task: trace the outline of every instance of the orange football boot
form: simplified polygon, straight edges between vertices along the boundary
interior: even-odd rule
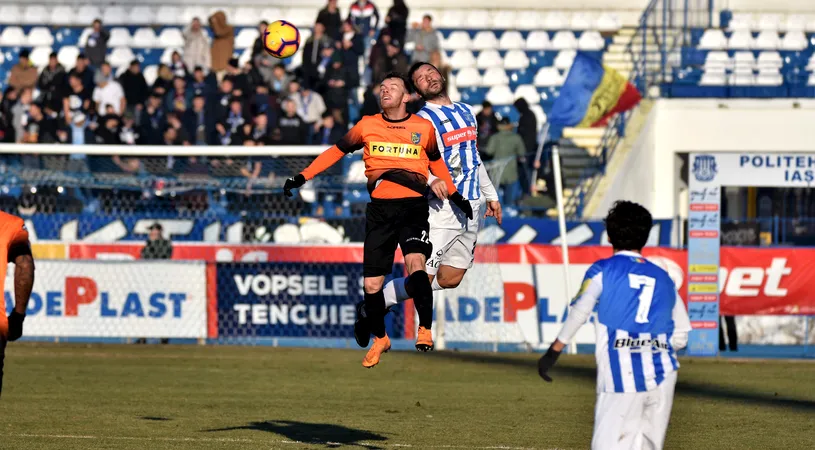
[[[427,329],[423,326],[419,326],[417,334],[417,339],[415,345],[417,350],[425,352],[433,350],[434,346],[431,330]]]
[[[374,341],[362,362],[363,367],[371,368],[379,363],[381,355],[388,352],[392,346],[389,338],[386,334],[383,338],[374,337]]]

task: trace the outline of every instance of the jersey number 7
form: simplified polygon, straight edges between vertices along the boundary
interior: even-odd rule
[[[636,323],[648,323],[648,316],[653,298],[655,286],[655,279],[647,276],[635,274],[629,274],[629,283],[631,288],[641,290],[638,298],[639,303],[635,320]]]

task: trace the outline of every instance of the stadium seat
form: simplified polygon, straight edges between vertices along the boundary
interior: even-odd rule
[[[561,70],[567,70],[571,68],[573,62],[576,55],[576,51],[572,50],[566,50],[558,53],[554,61],[554,67]]]
[[[534,85],[522,85],[517,87],[514,93],[515,99],[519,98],[523,98],[531,105],[539,105],[540,101],[540,95]]]
[[[149,25],[153,23],[155,18],[153,12],[152,8],[145,6],[135,6],[131,11],[129,17],[129,24],[136,25]]]
[[[245,48],[241,53],[238,59],[239,68],[240,67],[241,67],[251,60],[252,49],[251,46],[249,48]]]
[[[737,71],[730,75],[729,84],[736,86],[751,86],[755,84],[755,76],[752,72],[744,71]]]
[[[700,86],[722,86],[726,85],[726,77],[724,72],[705,72],[702,76],[699,83]]]
[[[727,68],[731,66],[731,62],[727,52],[723,51],[709,51],[704,64],[705,70],[720,67],[723,69]]]
[[[49,13],[45,6],[39,5],[32,5],[26,7],[24,11],[21,23],[26,24],[39,25],[48,23],[50,14]]]
[[[472,42],[469,35],[466,31],[453,31],[448,37],[442,44],[442,48],[449,50],[455,50],[472,49]]]
[[[740,31],[748,31],[753,29],[753,18],[751,14],[747,13],[734,13],[729,25],[729,30]]]
[[[484,86],[490,86],[505,85],[509,84],[509,79],[504,69],[499,67],[493,67],[488,69],[487,69],[482,78],[481,84]]]
[[[186,6],[181,10],[180,15],[180,24],[185,26],[189,24],[196,17],[204,23],[206,23],[209,16],[208,9],[202,6]],[[164,22],[163,18],[160,16],[158,16],[159,21]],[[227,20],[229,20],[229,16],[227,14]]]
[[[476,67],[483,69],[487,69],[493,67],[503,67],[503,60],[497,50],[485,50],[480,52],[477,58]]]
[[[54,44],[54,39],[52,35],[50,30],[46,27],[38,26],[31,29],[27,37],[27,45],[31,47],[44,46],[50,46]]]
[[[569,24],[569,28],[573,30],[578,31],[593,29],[595,27],[596,21],[594,14],[586,11],[582,11],[573,13]]]
[[[452,55],[450,59],[450,64],[453,69],[457,69],[476,66],[476,60],[472,53],[468,50],[456,50]]]
[[[554,67],[544,67],[539,69],[534,79],[534,85],[543,87],[562,86],[564,79],[561,75],[558,69]]]
[[[806,28],[806,19],[803,15],[795,14],[789,14],[781,27],[781,29],[788,32],[793,31],[798,31],[803,32]]]
[[[30,52],[29,59],[32,65],[38,68],[42,68],[47,66],[50,55],[52,52],[52,48],[49,46],[39,46],[41,47],[36,47]]]
[[[152,86],[157,78],[158,76],[158,67],[155,65],[144,67],[143,71],[143,75],[148,85]]]
[[[93,31],[91,27],[85,27],[81,33],[79,39],[77,43],[77,45],[84,48],[86,46],[87,40],[90,35]]]
[[[21,27],[15,26],[7,26],[0,34],[0,45],[5,46],[27,46],[27,39]]]
[[[486,95],[486,100],[495,105],[513,105],[515,98],[512,92],[508,86],[504,85],[502,86],[494,86],[490,88]]]
[[[622,27],[622,23],[619,17],[616,13],[610,12],[603,12],[598,18],[596,23],[596,27],[598,31],[605,32],[618,31]]]
[[[805,35],[802,31],[788,31],[784,36],[781,42],[780,48],[783,50],[796,51],[801,51],[807,48],[809,44]]]
[[[439,26],[443,28],[448,28],[457,29],[464,28],[468,25],[466,21],[468,12],[456,9],[445,9],[440,12],[439,22]]]
[[[515,70],[524,69],[530,66],[530,62],[525,52],[521,50],[509,50],[504,57],[503,67],[508,70]]]
[[[540,28],[542,21],[540,12],[532,10],[527,10],[518,12],[518,20],[514,28],[518,29],[527,30],[531,30]]]
[[[76,15],[73,7],[62,5],[56,6],[49,10],[49,20],[46,22],[52,25],[76,25]],[[83,26],[87,24],[79,24]]]
[[[762,31],[755,40],[752,48],[756,49],[765,50],[775,50],[780,47],[781,41],[776,31]]]
[[[318,11],[310,8],[292,8],[287,10],[285,19],[299,27],[312,27],[316,18]]]
[[[228,19],[233,24],[237,26],[256,26],[260,20],[259,11],[254,8],[248,7],[240,7],[235,10],[235,12],[233,16]],[[270,22],[274,20],[268,20]]]
[[[166,28],[161,31],[158,37],[158,41],[162,47],[183,47],[185,43],[181,30],[177,28]]]
[[[757,25],[757,30],[764,31],[778,31],[781,26],[781,16],[778,14],[762,14],[758,16]]]
[[[551,48],[557,50],[569,50],[578,48],[578,44],[577,40],[572,32],[567,30],[563,30],[555,33],[552,39],[551,44]]]
[[[68,71],[75,67],[76,61],[80,53],[79,47],[74,46],[62,46],[57,53],[57,58],[59,63]]]
[[[94,20],[102,18],[102,14],[101,10],[97,7],[92,5],[84,5],[79,8],[75,17],[75,23],[86,26],[90,26]]]
[[[260,15],[256,18],[262,20],[267,20],[268,22],[272,22],[283,18],[283,12],[278,8],[271,7],[269,8],[264,8],[260,13]],[[304,45],[305,42],[302,38],[301,41]],[[256,21],[259,22],[259,20]]]
[[[19,25],[22,20],[22,13],[20,9],[17,5],[2,5],[0,8],[0,24],[12,24]]]
[[[761,86],[779,86],[783,84],[783,78],[778,69],[765,69],[761,70],[755,79],[755,84]]]
[[[452,102],[458,102],[462,101],[461,96],[461,92],[456,89],[448,89],[448,96]]]
[[[119,27],[115,27],[110,30],[110,37],[108,43],[107,42],[108,47],[121,47],[128,46],[132,45],[133,41],[132,37],[129,32],[127,28]]]
[[[488,30],[484,30],[476,33],[472,40],[472,48],[476,50],[494,49],[498,48],[498,40],[493,32]]]
[[[815,86],[815,73],[811,74],[810,75],[806,85],[810,86]]]
[[[755,58],[753,53],[748,51],[741,51],[735,53],[734,58],[734,70],[745,70],[747,69],[752,70],[755,66]]]
[[[466,23],[467,27],[481,29],[489,29],[491,25],[490,14],[487,10],[472,10],[467,13],[466,18]]]
[[[252,48],[255,41],[259,36],[260,34],[257,28],[249,27],[240,30],[235,38],[234,44],[236,49],[241,49]]]
[[[504,9],[498,11],[494,13],[492,23],[492,27],[495,29],[499,29],[510,30],[516,27],[517,20],[516,11],[514,10]]]
[[[549,34],[545,31],[535,30],[537,31],[532,31],[528,34],[526,42],[526,50],[546,50],[551,49],[551,44]]]
[[[105,25],[117,25],[132,24],[129,16],[123,7],[117,6],[111,6],[106,8],[103,13],[102,20]]]
[[[569,19],[565,13],[560,11],[551,11],[546,13],[543,19],[543,28],[549,30],[555,31],[556,30],[564,30],[569,29]]]
[[[727,48],[727,39],[722,31],[718,29],[707,29],[702,36],[698,47],[699,49],[722,50]]]
[[[526,43],[523,37],[519,31],[512,30],[508,30],[503,33],[499,41],[499,49],[505,50],[516,49],[523,49]]]
[[[136,48],[151,48],[156,46],[157,42],[157,38],[154,29],[145,27],[137,29],[132,38],[132,46]]]
[[[178,6],[163,5],[158,8],[156,15],[156,22],[163,24],[174,25],[183,24],[181,14],[181,10]],[[202,22],[206,24],[206,18],[201,18]]]
[[[457,87],[468,87],[479,86],[483,84],[481,76],[478,70],[473,67],[468,67],[460,70],[456,75],[456,83]]]
[[[761,70],[765,68],[771,68],[776,70],[784,66],[783,60],[778,52],[774,51],[765,51],[760,53],[757,59],[756,66]]]
[[[603,50],[605,46],[605,41],[602,37],[598,31],[584,31],[578,40],[578,48],[581,50],[592,51],[596,51]]]
[[[116,68],[124,66],[128,66],[135,58],[135,56],[132,51],[129,47],[117,47],[112,50],[107,59],[112,67]]]
[[[294,70],[302,65],[302,61],[303,53],[302,51],[298,51],[288,60],[286,68],[290,71]]]
[[[741,30],[733,32],[728,40],[728,49],[733,50],[737,50],[750,49],[754,47],[755,43],[751,33],[745,30]]]
[[[164,64],[170,64],[172,60],[172,53],[177,52],[183,56],[183,47],[168,47],[164,49],[164,50],[160,58],[160,62]]]

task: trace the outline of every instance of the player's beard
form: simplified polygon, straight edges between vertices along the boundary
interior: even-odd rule
[[[419,93],[425,101],[432,101],[438,99],[443,96],[443,95],[446,90],[446,80],[441,77],[435,90],[431,86],[424,92],[419,92]]]

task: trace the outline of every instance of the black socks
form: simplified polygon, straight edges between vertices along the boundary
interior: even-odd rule
[[[372,334],[379,338],[383,338],[386,335],[384,318],[385,316],[385,299],[383,291],[381,290],[372,294],[364,293],[365,309],[368,323],[369,323]]]
[[[429,330],[432,326],[433,306],[433,293],[431,284],[425,271],[417,271],[406,278],[405,285],[405,289],[408,295],[413,299],[419,318],[419,325]]]

